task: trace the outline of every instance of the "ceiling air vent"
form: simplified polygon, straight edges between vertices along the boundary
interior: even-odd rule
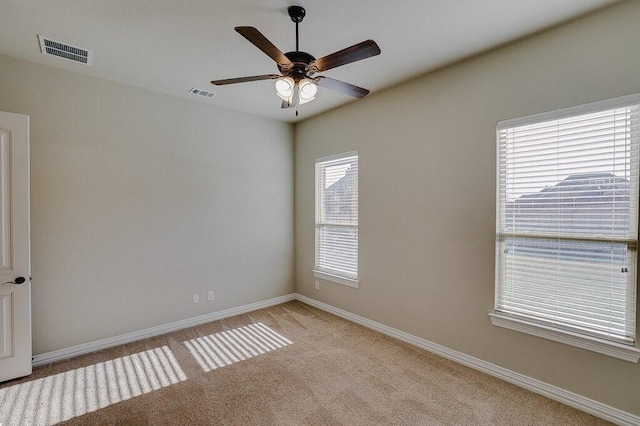
[[[90,65],[93,52],[88,50],[73,46],[57,41],[55,41],[39,35],[38,36],[42,53],[45,54],[59,57],[84,64]]]
[[[216,94],[214,93],[203,90],[195,88],[191,88],[189,91],[189,93],[200,96],[208,98],[211,98]]]

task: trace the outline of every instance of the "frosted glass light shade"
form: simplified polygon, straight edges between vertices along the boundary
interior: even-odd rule
[[[286,102],[291,103],[293,98],[295,83],[292,77],[284,77],[276,80],[275,87],[277,96]]]
[[[317,92],[317,85],[312,80],[305,78],[298,83],[299,87],[299,99],[300,105],[311,101],[314,99]]]

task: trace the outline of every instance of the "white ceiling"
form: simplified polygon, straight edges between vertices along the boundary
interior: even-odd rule
[[[375,40],[383,52],[378,56],[327,71],[323,75],[364,87],[376,92],[454,62],[615,3],[615,0],[281,0],[0,0],[0,54],[12,56],[127,84],[283,121],[294,122],[355,100],[340,93],[321,88],[315,101],[301,106],[299,118],[292,109],[282,110],[271,81],[260,81],[224,86],[212,86],[209,80],[277,73],[276,65],[271,59],[233,30],[235,26],[254,26],[283,52],[295,50],[295,25],[287,15],[287,7],[296,4],[306,8],[306,16],[300,26],[300,49],[320,57],[367,39]],[[43,55],[40,51],[37,34],[93,51],[93,63],[89,66]],[[216,96],[210,99],[200,98],[187,92],[193,87],[214,92]]]

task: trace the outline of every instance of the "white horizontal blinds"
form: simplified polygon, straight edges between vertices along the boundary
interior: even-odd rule
[[[538,321],[548,325],[619,342],[633,344],[635,340],[636,269],[638,226],[638,144],[639,120],[638,95],[555,113],[556,119],[547,115],[537,120],[499,123],[497,131],[499,151],[498,214],[498,257],[496,311]]]
[[[316,164],[317,203],[316,224],[316,270],[352,279],[357,279],[358,273],[358,158],[357,153],[350,153],[345,156],[324,160],[320,159]]]

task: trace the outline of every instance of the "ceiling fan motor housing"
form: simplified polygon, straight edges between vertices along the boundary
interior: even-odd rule
[[[292,51],[284,54],[293,64],[289,71],[283,70],[282,66],[278,64],[278,68],[281,73],[288,73],[293,78],[297,81],[300,79],[305,78],[310,69],[309,64],[315,60],[314,56],[306,52],[298,51]]]

